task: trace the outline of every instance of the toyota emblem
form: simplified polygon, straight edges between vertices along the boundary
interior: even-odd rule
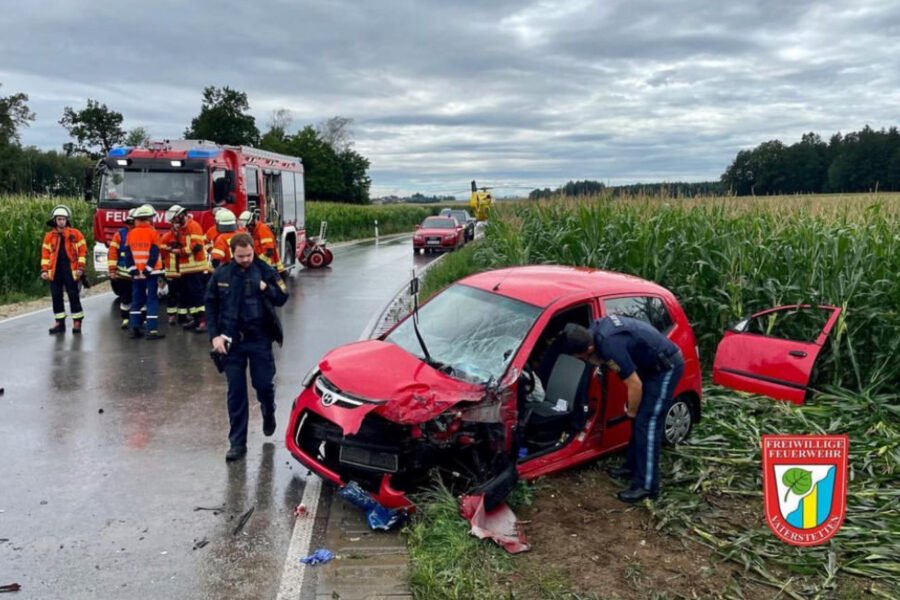
[[[336,402],[337,398],[330,392],[325,391],[323,394],[321,400],[322,405],[327,407],[332,405]]]

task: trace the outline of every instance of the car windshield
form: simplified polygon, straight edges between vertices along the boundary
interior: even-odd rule
[[[100,206],[106,208],[121,208],[135,206],[149,202],[156,208],[165,208],[177,204],[190,208],[205,208],[207,204],[207,176],[206,171],[129,169],[113,168],[104,174],[100,192]]]
[[[428,218],[423,221],[422,228],[445,229],[452,229],[456,227],[456,225],[452,219],[446,218]]]
[[[465,211],[454,211],[450,213],[450,216],[455,218],[460,224],[464,224],[468,221]]]
[[[542,311],[539,307],[456,283],[422,307],[419,312],[419,330],[434,363],[440,363],[448,374],[458,379],[480,383],[496,380],[502,376],[523,340]],[[415,334],[412,317],[403,322],[385,339],[423,360],[424,354]]]

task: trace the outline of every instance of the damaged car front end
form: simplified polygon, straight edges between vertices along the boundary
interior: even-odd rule
[[[438,472],[445,481],[462,490],[498,488],[496,496],[504,496],[515,483],[516,471],[512,449],[516,419],[515,381],[518,373],[509,364],[542,310],[538,307],[459,284],[446,290],[379,340],[370,340],[341,346],[326,354],[306,380],[293,408],[286,436],[287,446],[296,459],[316,473],[339,486],[355,482],[383,506],[392,509],[413,507],[408,495]]]

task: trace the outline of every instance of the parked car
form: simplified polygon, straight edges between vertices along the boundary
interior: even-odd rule
[[[445,208],[441,210],[440,216],[449,216],[454,218],[465,228],[465,241],[468,242],[475,238],[475,227],[476,221],[466,209],[460,209]]]
[[[414,254],[420,250],[424,253],[440,251],[452,251],[464,245],[465,241],[465,235],[464,228],[452,217],[431,216],[425,219],[421,224],[416,226],[412,241]]]
[[[685,357],[685,369],[666,414],[665,440],[672,445],[685,439],[701,415],[701,374],[694,333],[674,295],[659,285],[629,275],[583,268],[556,266],[525,266],[492,271],[466,277],[437,294],[417,311],[418,333],[410,316],[378,339],[343,345],[327,353],[305,380],[293,406],[286,433],[286,445],[297,461],[338,486],[355,481],[389,509],[411,506],[407,494],[426,482],[435,468],[460,489],[485,492],[486,504],[501,501],[519,478],[530,479],[571,467],[625,447],[631,434],[631,420],[625,414],[626,388],[615,372],[603,370],[561,352],[564,328],[569,322],[588,326],[593,320],[607,314],[620,314],[646,320],[676,343]]]

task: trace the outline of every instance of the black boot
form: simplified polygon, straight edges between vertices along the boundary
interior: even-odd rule
[[[56,320],[55,325],[48,330],[48,333],[52,335],[58,334],[62,334],[66,332],[65,320]]]
[[[612,477],[616,479],[630,479],[633,475],[633,471],[623,464],[619,466],[613,467],[609,467],[606,472]]]
[[[643,488],[629,488],[618,493],[617,498],[622,501],[628,503],[635,503],[647,498],[652,500],[656,500],[658,496],[658,492],[652,492]]]
[[[161,339],[166,336],[158,330],[152,330],[147,332],[145,336],[145,340],[156,340]]]
[[[132,328],[129,337],[132,339],[137,339],[143,337],[142,329],[138,328]]]
[[[264,436],[268,437],[272,436],[275,432],[277,426],[275,416],[274,409],[266,411],[263,411],[263,430]]]
[[[232,462],[238,460],[242,458],[246,455],[247,451],[246,446],[233,446],[226,452],[226,462]]]

